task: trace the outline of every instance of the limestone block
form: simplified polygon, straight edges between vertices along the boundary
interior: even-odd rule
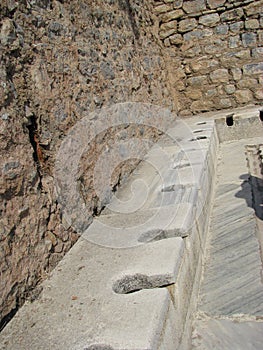
[[[225,92],[229,95],[233,94],[236,90],[235,85],[233,84],[229,84],[224,86]]]
[[[194,112],[202,112],[209,111],[214,105],[215,104],[211,101],[207,100],[200,100],[198,101],[194,101],[191,105],[190,109]]]
[[[239,20],[244,14],[244,12],[242,8],[239,8],[235,9],[222,13],[220,17],[223,22],[235,20]]]
[[[163,14],[161,13],[165,13],[167,12],[171,10],[169,9],[171,9],[169,5],[161,4],[163,5],[159,5],[154,8],[154,12],[158,15]]]
[[[177,22],[178,21],[174,20],[166,23],[161,24],[160,29],[160,31],[168,31],[172,29],[175,29],[176,31],[177,27]]]
[[[252,57],[255,58],[259,58],[263,57],[263,47],[260,47],[252,49]]]
[[[207,56],[204,56],[204,57],[197,60],[196,59],[194,60],[190,63],[191,69],[195,72],[199,72],[206,73],[210,71],[215,69],[218,66],[219,62],[215,59],[208,59]]]
[[[218,69],[211,73],[210,74],[210,78],[213,83],[226,82],[230,81],[229,80],[229,74],[227,69]]]
[[[182,10],[180,9],[176,10],[170,11],[162,15],[161,16],[161,21],[163,22],[167,22],[180,18],[184,14]]]
[[[263,62],[259,62],[261,63],[255,63],[247,64],[243,66],[243,74],[246,75],[258,75],[263,73]]]
[[[189,85],[194,86],[201,86],[208,83],[207,76],[205,75],[201,75],[203,76],[198,76],[189,78],[188,81]]]
[[[253,90],[254,87],[257,86],[257,79],[253,78],[247,77],[244,79],[242,79],[237,83],[237,87],[240,89],[248,88]]]
[[[251,91],[247,89],[243,89],[245,90],[237,90],[235,93],[235,97],[238,103],[241,104],[247,103],[253,100],[253,95]]]
[[[199,20],[199,24],[204,24],[202,25],[212,27],[215,26],[220,20],[220,18],[218,14],[216,13],[211,13],[213,14],[208,14],[200,17]]]
[[[160,39],[164,39],[167,38],[172,35],[175,34],[177,30],[176,31],[176,27],[174,28],[163,30],[162,29],[159,33]]]
[[[258,29],[259,27],[259,21],[256,19],[249,19],[245,21],[245,28],[248,29]]]
[[[263,2],[263,0],[259,0],[261,1],[255,1],[244,8],[246,15],[249,16],[257,14],[261,12],[262,12]]]
[[[234,80],[236,81],[240,80],[242,76],[242,72],[240,68],[232,68],[231,71],[232,75]]]
[[[188,1],[184,1],[183,6],[184,11],[187,13],[197,13],[201,11],[206,9],[206,7],[205,0],[192,0]]]
[[[225,4],[226,0],[207,0],[207,3],[210,9],[215,9],[215,8],[223,6]]]
[[[196,39],[200,39],[206,37],[211,36],[213,35],[213,31],[210,29],[195,29],[195,30],[188,32],[185,34],[184,35],[184,40],[188,41]]]
[[[229,30],[229,26],[226,24],[221,24],[223,25],[218,25],[215,29],[216,34],[222,35],[226,35],[227,34]]]
[[[178,34],[175,34],[171,36],[170,39],[170,43],[175,45],[179,45],[183,43],[183,39],[182,35]]]
[[[196,28],[198,24],[196,19],[194,18],[190,18],[183,20],[179,22],[178,32],[182,33],[187,32]]]
[[[240,38],[240,36],[238,35],[234,36],[231,36],[229,39],[229,48],[235,48],[239,47],[241,43]]]
[[[229,98],[221,98],[220,100],[219,98],[219,102],[218,104],[222,109],[227,108],[233,107],[233,101]]]
[[[255,47],[257,42],[257,34],[255,33],[249,32],[247,32],[242,34],[242,42],[244,47]]]
[[[244,28],[244,22],[242,21],[238,21],[240,22],[231,23],[229,26],[231,32],[235,33],[239,33],[241,30],[242,29]]]
[[[256,99],[261,100],[263,99],[263,89],[261,88],[257,89],[253,89],[255,90],[253,92]]]

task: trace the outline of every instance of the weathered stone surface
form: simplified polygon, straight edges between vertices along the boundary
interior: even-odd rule
[[[171,28],[173,29],[162,30],[159,33],[160,39],[164,39],[174,34],[175,32],[176,34],[176,28]]]
[[[234,36],[231,36],[229,39],[229,48],[231,48],[231,49],[239,47],[241,44],[240,36],[238,35]]]
[[[213,83],[226,82],[230,81],[229,80],[229,74],[227,69],[218,69],[210,73],[210,78]]]
[[[205,112],[209,110],[213,105],[213,102],[208,100],[202,101],[204,100],[197,100],[199,101],[195,101],[192,103],[190,108],[191,110],[192,111],[196,113],[201,112]]]
[[[234,80],[237,81],[241,79],[242,75],[242,70],[239,68],[231,68],[231,72]]]
[[[237,90],[235,93],[235,97],[237,101],[237,103],[242,104],[248,103],[252,98],[252,92],[250,90],[246,89],[242,90]]]
[[[253,88],[257,86],[258,82],[256,81],[258,80],[253,78],[247,77],[243,79],[242,78],[239,82],[238,80],[237,86],[239,89],[243,89],[248,88],[253,90]]]
[[[263,62],[259,62],[261,63],[254,63],[248,64],[243,66],[243,71],[244,75],[254,75],[254,74],[258,75],[263,73]]]
[[[160,31],[166,31],[171,29],[175,29],[176,32],[177,26],[177,22],[178,21],[174,20],[166,23],[161,24],[160,29]]]
[[[262,87],[261,87],[257,89],[253,89],[253,91],[255,98],[259,100],[263,100],[263,91]]]
[[[245,21],[245,28],[248,29],[258,29],[259,27],[259,23],[257,19],[249,19]]]
[[[188,41],[191,40],[196,39],[200,39],[204,38],[208,36],[212,36],[213,35],[213,31],[210,29],[205,29],[201,30],[199,29],[195,29],[195,30],[188,32],[185,34],[184,35],[184,40]]]
[[[240,22],[231,23],[229,26],[231,32],[235,33],[239,33],[242,28],[243,30],[244,24],[244,22],[242,21],[238,21]]]
[[[263,47],[260,47],[252,49],[252,57],[255,58],[262,58],[263,56]]]
[[[207,3],[210,9],[215,9],[222,6],[226,3],[226,0],[207,0]]]
[[[217,13],[213,13],[211,14],[205,15],[200,17],[199,20],[199,24],[204,24],[202,25],[212,27],[215,26],[220,20],[220,18],[218,14]]]
[[[171,10],[171,7],[169,5],[161,4],[163,5],[159,5],[154,8],[154,12],[158,15],[159,14],[165,13]]]
[[[229,30],[229,26],[226,24],[221,24],[223,25],[218,25],[215,30],[217,34],[221,35],[225,35],[227,34]]]
[[[205,9],[206,8],[205,1],[206,0],[191,0],[187,1],[184,1],[183,6],[183,8],[186,13],[193,13],[197,12],[197,13]]]
[[[244,47],[254,47],[256,45],[257,41],[257,35],[256,33],[246,32],[248,33],[243,33],[242,36],[242,42]]]
[[[259,1],[254,1],[254,2],[250,4],[245,7],[245,12],[247,16],[249,16],[257,14],[261,12],[262,10],[263,5],[263,1],[261,0]]]
[[[0,72],[0,122],[0,167],[1,171],[0,188],[0,227],[4,231],[0,244],[0,268],[1,272],[0,301],[0,318],[3,318],[22,304],[26,298],[34,294],[34,288],[58,262],[76,241],[79,236],[61,216],[60,208],[57,204],[54,192],[53,170],[57,151],[62,140],[74,124],[96,108],[131,100],[137,96],[142,101],[159,100],[158,95],[170,94],[165,82],[159,86],[160,81],[165,81],[166,70],[159,46],[152,41],[152,25],[146,3],[133,4],[133,23],[126,2],[93,0],[88,7],[87,2],[69,1],[31,1],[21,2],[9,0],[2,0],[0,7],[1,26],[0,31],[1,49]],[[115,133],[110,131],[91,146],[90,154],[86,158],[89,170],[84,172],[83,194],[87,204],[87,224],[91,221],[94,210],[100,212],[101,205],[91,184],[93,177],[91,173],[99,154]],[[137,50],[133,43],[140,40],[141,47]],[[121,174],[129,173],[131,163]],[[117,182],[120,174],[113,175]]]
[[[190,19],[181,20],[179,23],[178,32],[182,33],[187,32],[191,30],[192,30],[197,27],[198,23],[196,19],[194,18],[188,18]]]
[[[183,43],[183,39],[182,35],[178,34],[174,34],[176,35],[172,35],[169,39],[170,39],[170,43],[175,45],[179,45]]]
[[[202,86],[208,82],[207,80],[207,76],[203,75],[204,76],[198,76],[189,78],[188,81],[189,85],[194,86]]]
[[[242,8],[238,8],[229,11],[223,12],[220,17],[223,22],[235,20],[239,20],[244,14],[244,12]]]
[[[201,59],[191,61],[190,65],[192,70],[195,72],[201,72],[206,73],[210,71],[215,69],[218,66],[219,62],[215,59],[213,59],[211,60],[206,57],[202,57],[204,58],[199,58]]]
[[[185,13],[180,9],[176,10],[175,10],[167,12],[161,16],[162,23],[163,22],[167,22],[180,18]]]
[[[236,89],[234,84],[229,84],[225,86],[225,90],[228,95],[233,94],[236,90]]]

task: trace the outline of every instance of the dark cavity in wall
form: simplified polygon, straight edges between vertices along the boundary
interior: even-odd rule
[[[41,177],[42,179],[41,170],[41,163],[43,162],[43,158],[41,149],[39,144],[38,137],[37,132],[38,134],[38,128],[35,116],[33,115],[28,118],[28,122],[26,126],[28,130],[29,138],[31,145],[33,149],[33,158],[35,163],[36,163],[38,175],[40,180],[39,185],[40,190],[42,188]]]
[[[233,126],[234,122],[233,117],[234,114],[229,114],[231,115],[226,116],[226,122],[227,126]]]
[[[11,320],[15,315],[17,312],[19,308],[19,303],[17,298],[16,300],[16,304],[15,308],[12,309],[5,317],[1,319],[0,324],[0,333],[4,328]]]

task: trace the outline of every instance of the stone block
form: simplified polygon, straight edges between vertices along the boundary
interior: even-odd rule
[[[240,68],[232,68],[231,71],[232,75],[234,80],[236,81],[240,80],[242,76],[242,72]]]
[[[235,20],[239,20],[244,14],[244,12],[242,8],[238,8],[222,13],[220,17],[223,22]]]
[[[180,9],[176,10],[170,11],[161,15],[161,21],[164,22],[168,22],[179,18],[183,16],[184,12]]]
[[[263,56],[263,47],[258,47],[253,49],[252,50],[252,57],[255,58],[262,58]]]
[[[229,80],[229,74],[227,69],[218,69],[211,73],[210,74],[210,78],[213,83],[226,82],[230,81]]]
[[[215,26],[220,20],[220,18],[218,14],[216,13],[211,13],[213,14],[208,14],[200,17],[199,20],[199,24],[204,24],[202,25],[212,27]]]
[[[197,27],[198,24],[196,19],[194,18],[190,18],[183,20],[179,22],[178,32],[182,33],[190,31]]]
[[[206,7],[205,0],[192,0],[188,1],[184,1],[183,6],[183,8],[186,13],[197,13],[201,11],[206,9]]]
[[[240,36],[238,35],[234,36],[231,36],[229,39],[229,48],[235,48],[239,47],[241,43],[240,38]]]
[[[255,63],[247,64],[243,66],[243,71],[244,75],[258,75],[263,74],[263,62],[259,62],[261,63]]]
[[[155,14],[160,15],[160,14],[165,13],[171,10],[171,7],[169,5],[163,4],[161,5],[159,5],[154,8],[154,10]]]
[[[201,72],[206,73],[211,70],[218,66],[218,61],[214,59],[209,59],[206,57],[204,57],[204,58],[196,60],[194,60],[190,63],[191,69],[195,72]]]
[[[244,8],[246,15],[249,16],[257,14],[261,12],[262,12],[263,4],[263,0],[259,0],[261,1],[256,1],[255,3],[255,1]]]
[[[222,98],[218,101],[220,102],[218,103],[220,108],[229,108],[233,107],[233,103],[231,99],[229,98]]]
[[[226,24],[221,24],[223,25],[218,25],[215,29],[215,33],[221,35],[225,35],[227,34],[229,30],[229,26]]]
[[[173,45],[179,45],[183,43],[183,39],[182,35],[178,34],[175,34],[171,36],[170,39],[170,43]]]
[[[199,30],[201,29],[195,29],[195,30],[188,32],[185,34],[184,35],[184,40],[188,41],[190,40],[197,39],[201,39],[205,37],[213,35],[213,31],[210,29],[205,29]]]
[[[233,84],[229,84],[225,86],[224,85],[225,92],[229,95],[233,94],[236,90],[235,85]]]
[[[237,101],[237,103],[242,104],[248,103],[249,102],[253,100],[253,95],[251,91],[247,89],[243,89],[245,90],[237,90],[235,93],[235,97]]]
[[[160,31],[168,31],[172,29],[175,29],[176,31],[177,27],[177,21],[175,20],[161,24],[160,29]]]
[[[214,105],[215,104],[211,101],[207,100],[197,100],[199,101],[195,101],[192,103],[190,108],[192,112],[205,112],[210,110]]]
[[[246,79],[242,79],[237,83],[237,87],[240,89],[244,89],[248,88],[253,90],[254,87],[257,86],[257,79],[248,77],[244,78]]]
[[[176,28],[171,28],[173,29],[164,30],[160,31],[159,34],[160,39],[162,39],[162,40],[174,34],[175,32],[176,34]]]
[[[186,92],[186,96],[192,100],[198,100],[202,98],[202,93],[200,89],[190,89],[190,90]]]
[[[222,6],[225,4],[226,0],[207,0],[207,3],[210,9],[214,9]]]
[[[255,47],[257,42],[257,34],[255,33],[249,32],[247,32],[242,34],[242,43],[244,47]]]
[[[253,91],[254,93],[255,98],[259,100],[263,100],[263,89],[261,88],[257,89],[256,89]]]
[[[241,30],[242,29],[244,28],[244,22],[242,21],[238,21],[240,22],[236,22],[229,25],[230,31],[234,33],[239,33]]]
[[[259,21],[256,19],[249,19],[245,21],[245,28],[248,29],[258,29],[259,27]]]
[[[188,81],[189,85],[192,86],[203,86],[203,85],[208,83],[207,77],[204,75],[200,76],[198,76],[189,78]]]

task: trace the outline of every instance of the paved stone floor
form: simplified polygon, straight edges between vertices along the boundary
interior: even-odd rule
[[[211,349],[224,350],[251,349],[258,350],[263,348],[263,300],[262,263],[260,258],[259,243],[257,237],[257,227],[252,202],[251,189],[248,180],[248,173],[245,155],[245,144],[255,143],[257,138],[243,140],[223,143],[220,147],[218,170],[218,178],[210,228],[210,234],[206,250],[206,259],[201,286],[198,309],[194,324],[193,339],[192,343],[194,349]],[[258,142],[263,140],[258,138]]]

